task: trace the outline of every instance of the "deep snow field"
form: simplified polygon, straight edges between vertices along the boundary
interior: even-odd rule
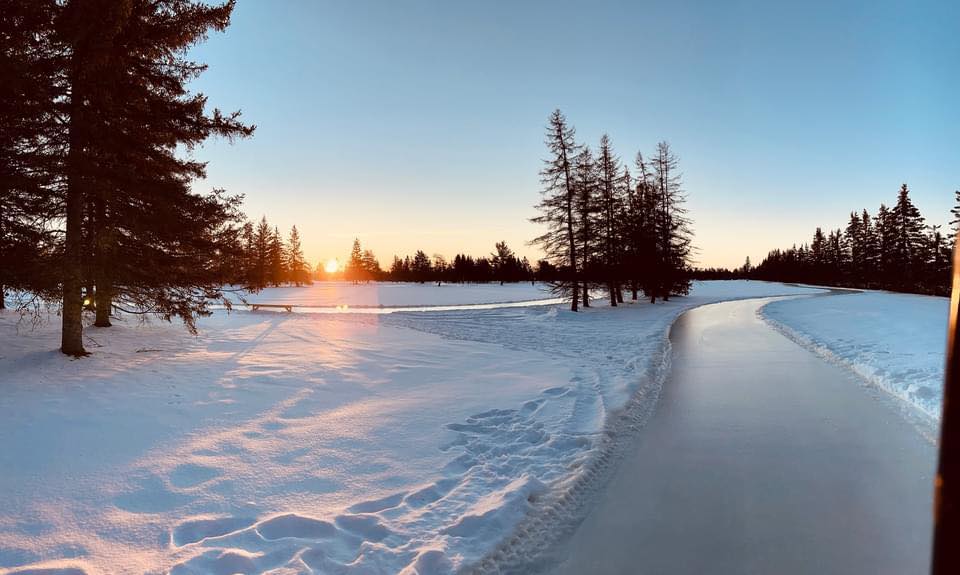
[[[34,329],[6,311],[0,317],[0,574],[45,568],[52,574],[149,573],[449,573],[486,557],[543,498],[561,495],[594,469],[612,420],[630,399],[654,403],[669,355],[668,328],[680,313],[697,305],[747,297],[824,293],[815,289],[758,282],[698,282],[691,296],[653,305],[643,302],[614,309],[601,305],[576,315],[557,305],[395,313],[388,315],[221,311],[199,322],[200,334],[192,337],[179,325],[121,320],[114,328],[85,330],[90,357],[75,361],[58,354],[58,318]],[[259,301],[305,305],[442,305],[518,301],[550,297],[537,286],[357,286],[357,293],[342,285],[264,290]],[[786,303],[847,306],[857,318],[874,313],[869,303],[860,311],[838,302],[854,296],[802,298],[770,304],[765,312],[801,331],[806,307],[793,312]],[[937,319],[903,312],[896,323],[925,322]],[[825,325],[855,316],[825,315]]]
[[[935,426],[941,414],[946,341],[949,313],[949,298],[885,292],[868,291],[846,293],[833,297],[802,298],[776,301],[762,308],[762,315],[792,339],[830,360],[849,367],[866,380],[913,407],[926,422]]]

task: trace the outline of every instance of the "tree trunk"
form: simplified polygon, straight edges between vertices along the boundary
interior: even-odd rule
[[[589,288],[585,281],[582,285],[582,295],[583,307],[590,307]]]
[[[95,293],[96,303],[96,319],[94,325],[97,327],[109,327],[112,325],[110,321],[110,316],[112,309],[112,286],[106,274],[101,274],[97,281],[97,288]]]
[[[609,295],[610,299],[610,306],[615,307],[618,305],[616,295],[616,290],[612,281],[608,286]]]
[[[2,310],[6,309],[5,302],[5,288],[3,284],[0,284],[0,310]]]
[[[65,354],[75,356],[83,356],[87,354],[83,347],[82,338],[82,320],[83,302],[81,290],[82,284],[81,258],[82,254],[82,239],[80,233],[82,222],[83,203],[81,192],[75,178],[71,178],[67,187],[65,248],[65,259],[62,266],[63,278],[61,351]],[[69,155],[76,156],[75,152]]]
[[[616,283],[616,298],[618,303],[624,303],[623,292],[623,291],[622,287],[620,283]]]
[[[79,65],[75,60],[72,64],[70,83],[73,90],[70,103],[69,146],[66,169],[67,182],[66,191],[66,219],[64,260],[62,264],[63,281],[62,292],[62,318],[61,351],[65,354],[77,357],[87,355],[82,343],[82,320],[83,302],[81,290],[83,281],[82,273],[83,241],[82,231],[84,203],[80,174],[81,139],[79,126],[82,122],[81,116],[82,98],[79,94]]]

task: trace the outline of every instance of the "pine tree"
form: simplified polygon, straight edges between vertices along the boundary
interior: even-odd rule
[[[180,317],[192,331],[196,316],[209,314],[208,301],[221,296],[221,287],[227,279],[214,255],[232,248],[240,218],[239,200],[216,190],[203,196],[191,192],[191,180],[205,176],[205,164],[178,156],[180,149],[193,147],[215,134],[229,138],[252,135],[253,128],[240,124],[237,114],[206,113],[206,97],[188,92],[187,86],[205,67],[184,59],[189,47],[204,39],[210,29],[222,30],[228,25],[233,1],[215,7],[186,0],[130,0],[124,3],[105,0],[69,0],[56,22],[57,34],[65,43],[63,76],[70,92],[63,113],[67,130],[63,172],[66,194],[63,282],[63,352],[82,355],[80,287],[92,277],[96,286],[97,324],[107,326],[111,309],[157,314],[164,319]]]
[[[858,282],[863,280],[863,261],[864,257],[862,225],[862,221],[860,215],[855,212],[851,212],[848,223],[843,235],[844,245],[844,258],[848,264],[849,272],[853,281]]]
[[[690,266],[692,235],[684,206],[685,198],[682,191],[677,159],[666,142],[659,142],[653,162],[653,202],[656,207],[653,214],[656,243],[655,268],[658,275],[650,301],[654,301],[658,292],[665,302],[671,294],[686,294],[689,290],[690,282],[687,273]]]
[[[271,267],[270,251],[271,247],[272,237],[271,229],[265,216],[263,216],[257,226],[255,236],[255,256],[253,288],[256,290],[262,289],[268,285],[270,279]]]
[[[590,307],[589,291],[590,287],[590,277],[595,273],[596,257],[598,250],[596,236],[598,204],[597,199],[598,187],[596,167],[591,150],[586,146],[582,146],[574,159],[573,167],[575,191],[574,212],[574,230],[578,250],[580,254],[580,265],[582,292],[582,303],[584,307]]]
[[[294,225],[291,230],[288,241],[286,251],[286,260],[288,269],[289,279],[298,286],[309,282],[309,270],[304,257],[301,244],[300,236],[296,226]]]
[[[57,238],[48,224],[60,216],[60,201],[63,192],[55,176],[59,172],[65,144],[60,137],[59,102],[64,97],[64,84],[61,72],[61,48],[55,37],[53,23],[60,8],[54,0],[38,0],[30,2],[3,0],[0,4],[0,74],[0,212],[0,310],[5,308],[4,297],[7,289],[26,290],[49,299],[55,299],[58,279],[51,271],[58,269],[61,262],[55,260]]]
[[[611,307],[617,307],[617,283],[619,279],[617,272],[620,262],[620,238],[621,180],[621,176],[619,160],[613,152],[608,135],[604,134],[601,138],[597,165],[598,187],[598,208],[600,224],[599,236],[602,256],[603,272],[605,276]]]
[[[495,243],[495,252],[491,254],[491,263],[493,267],[495,279],[502,285],[507,281],[515,279],[517,270],[516,259],[514,252],[507,245],[505,241]]]
[[[881,282],[885,283],[895,276],[895,270],[894,257],[895,231],[893,218],[891,213],[885,204],[881,203],[876,217],[875,224],[877,243],[877,251],[878,257],[877,261],[878,275]]]
[[[953,219],[949,223],[950,229],[950,233],[949,237],[952,242],[960,230],[960,190],[955,190],[955,204],[953,208],[951,208],[950,212]]]
[[[908,285],[915,278],[919,276],[925,257],[924,219],[909,197],[909,191],[906,184],[903,184],[898,194],[898,200],[891,212],[894,238],[892,257],[894,268],[904,283]]]
[[[367,278],[377,280],[382,274],[379,262],[374,253],[370,250],[364,250],[361,257],[362,266]]]
[[[410,272],[413,276],[413,280],[420,283],[424,283],[429,280],[432,269],[430,259],[423,250],[418,250],[413,259],[410,266]]]
[[[573,178],[571,162],[577,151],[574,129],[568,125],[566,119],[558,109],[550,115],[545,142],[551,156],[540,173],[543,187],[541,203],[537,206],[541,214],[530,221],[547,225],[548,231],[534,240],[552,260],[566,265],[566,270],[554,285],[556,290],[571,295],[571,311],[578,311],[578,265],[574,211],[576,188]]]
[[[356,284],[367,279],[363,260],[361,245],[359,239],[355,238],[351,251],[350,257],[345,269],[345,278],[350,281]]]
[[[878,281],[879,249],[879,240],[877,236],[877,231],[867,210],[865,208],[861,214],[861,223],[860,228],[862,251],[860,259],[860,264],[862,272],[862,280],[868,284]]]

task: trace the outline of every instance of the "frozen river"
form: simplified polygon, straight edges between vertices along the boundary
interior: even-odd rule
[[[759,318],[756,311],[768,300],[757,299],[711,305],[689,311],[677,321],[670,336],[674,347],[673,368],[656,410],[588,516],[568,543],[566,560],[560,573],[927,573],[931,536],[932,481],[937,451],[878,393],[872,393],[847,371],[827,363],[775,331]]]

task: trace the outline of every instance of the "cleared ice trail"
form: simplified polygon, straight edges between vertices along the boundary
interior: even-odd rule
[[[927,570],[931,531],[932,479],[936,450],[888,404],[865,392],[850,372],[826,362],[782,336],[758,317],[757,310],[770,300],[751,300],[701,307],[683,315],[672,329],[673,365],[655,410],[582,524],[564,545],[554,573],[921,573]],[[524,571],[515,565],[502,571]]]

